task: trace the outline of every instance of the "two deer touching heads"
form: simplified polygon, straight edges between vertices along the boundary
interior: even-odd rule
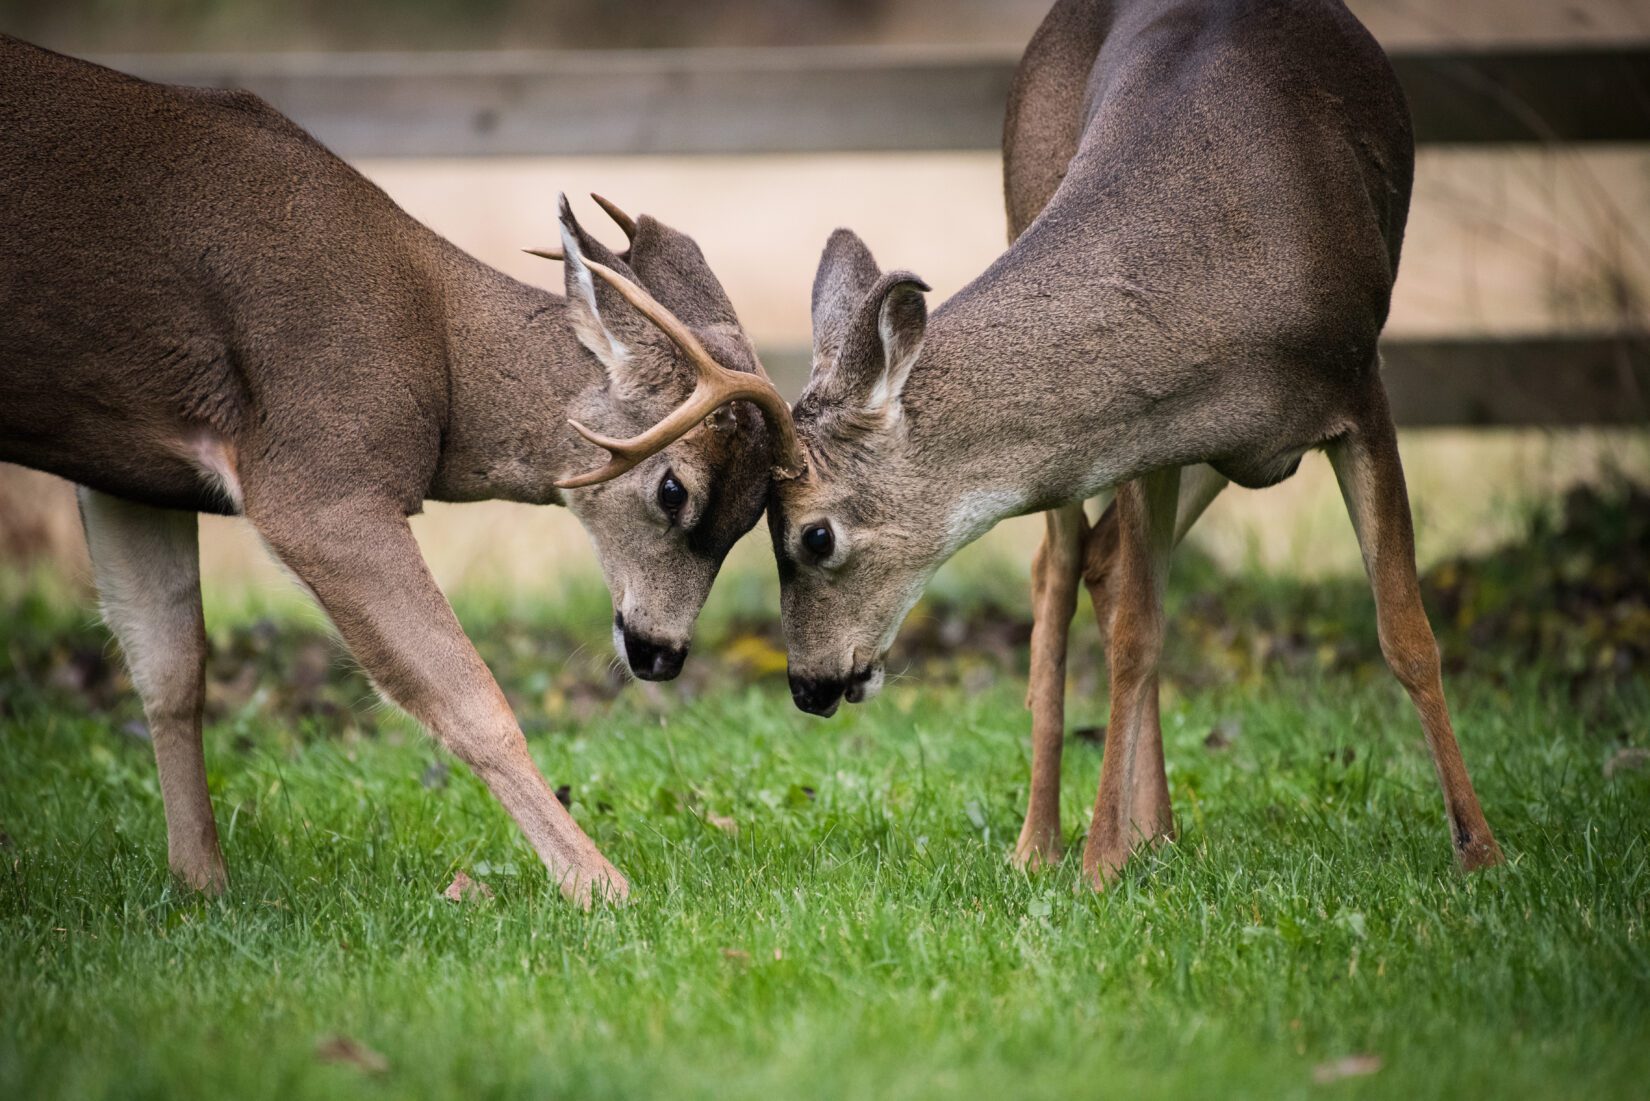
[[[928,286],[910,272],[881,273],[865,244],[849,230],[835,231],[825,248],[813,289],[814,369],[802,398],[793,410],[767,377],[727,298],[692,242],[646,217],[634,220],[598,198],[630,238],[628,251],[615,255],[581,228],[562,199],[560,249],[533,251],[565,262],[570,321],[579,340],[605,367],[608,382],[571,411],[574,429],[610,456],[604,465],[557,483],[592,537],[613,598],[615,646],[639,678],[669,679],[682,669],[694,620],[728,551],[766,509],[782,585],[782,618],[790,652],[792,698],[803,711],[829,716],[843,697],[858,703],[881,687],[884,654],[929,576],[964,541],[947,519],[921,507],[929,497],[906,451],[901,391],[923,346]]]
[[[1414,166],[1410,118],[1386,55],[1339,0],[1208,4],[1197,0],[1057,0],[1016,73],[1003,134],[1010,249],[929,317],[919,277],[881,269],[856,235],[840,229],[826,242],[812,289],[813,374],[793,409],[764,372],[726,294],[690,237],[601,201],[628,241],[615,253],[559,208],[565,298],[511,280],[439,238],[278,112],[250,95],[149,84],[0,35],[0,116],[22,120],[0,131],[0,267],[0,318],[0,457],[75,481],[100,596],[150,720],[174,872],[203,890],[226,884],[201,741],[205,655],[195,514],[239,512],[316,597],[367,674],[486,783],[570,899],[625,898],[629,884],[572,819],[537,770],[514,714],[427,569],[406,520],[427,500],[502,499],[569,506],[589,531],[613,598],[615,643],[637,677],[668,680],[683,667],[695,620],[731,547],[766,514],[776,558],[793,701],[818,716],[876,692],[893,635],[942,561],[1005,517],[1044,510],[1046,534],[1033,571],[1032,778],[1016,862],[1031,867],[1059,858],[1065,651],[1079,583],[1089,587],[1107,639],[1111,716],[1083,874],[1100,888],[1138,846],[1174,836],[1157,697],[1168,563],[1176,542],[1228,480],[1257,489],[1287,478],[1308,450],[1329,453],[1368,570],[1383,655],[1411,699],[1437,768],[1456,858],[1469,869],[1501,860],[1453,733],[1437,648],[1420,597],[1407,492],[1376,351],[1397,271]],[[1091,526],[1082,503],[1115,487],[1115,503]]]

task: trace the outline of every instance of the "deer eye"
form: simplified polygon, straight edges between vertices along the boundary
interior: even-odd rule
[[[834,536],[830,528],[823,524],[813,524],[804,528],[801,537],[802,546],[815,558],[822,561],[829,558],[834,548]]]
[[[667,471],[659,485],[658,492],[658,501],[662,509],[673,518],[686,503],[688,498],[688,491],[677,479],[672,471]]]

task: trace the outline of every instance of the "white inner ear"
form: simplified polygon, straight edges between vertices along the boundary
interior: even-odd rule
[[[884,369],[867,399],[867,411],[896,417],[900,414],[899,399],[912,367],[923,346],[925,329],[917,326],[917,332],[901,331],[893,323],[891,309],[895,293],[885,297],[879,312],[878,329],[885,360]]]
[[[561,228],[564,260],[570,275],[570,320],[578,339],[602,363],[614,385],[622,389],[624,380],[623,372],[630,362],[630,350],[605,324],[597,304],[593,274],[585,263],[576,237],[565,223]]]

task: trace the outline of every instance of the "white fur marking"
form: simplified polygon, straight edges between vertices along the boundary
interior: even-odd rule
[[[890,301],[885,299],[879,312],[878,323],[879,336],[884,352],[884,370],[877,380],[867,400],[867,410],[880,414],[895,422],[903,415],[899,400],[905,383],[923,344],[921,338],[908,347],[890,321]]]
[[[1016,488],[1003,487],[969,492],[961,496],[948,517],[946,525],[946,543],[948,556],[975,540],[1000,521],[1023,511],[1028,503],[1024,491]]]
[[[595,329],[588,331],[575,320],[575,330],[588,349],[597,356],[609,373],[610,379],[616,384],[622,382],[617,374],[629,361],[629,349],[615,336],[602,317],[597,301],[593,274],[585,262],[577,240],[568,226],[563,224],[561,228],[564,262],[571,271],[582,303],[588,310]]]
[[[236,513],[244,512],[243,492],[238,477],[233,449],[224,440],[203,430],[185,439],[184,444],[188,456],[211,486],[231,503]]]

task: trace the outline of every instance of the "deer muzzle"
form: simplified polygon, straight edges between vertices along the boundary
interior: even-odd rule
[[[655,640],[626,625],[622,614],[615,614],[615,628],[622,642],[622,651],[633,675],[642,680],[653,681],[665,681],[673,679],[680,674],[688,653],[688,647]]]
[[[833,716],[843,698],[852,703],[860,703],[874,695],[882,687],[883,671],[880,662],[855,671],[843,678],[818,678],[799,676],[793,672],[788,676],[794,704],[802,711],[824,717]]]

